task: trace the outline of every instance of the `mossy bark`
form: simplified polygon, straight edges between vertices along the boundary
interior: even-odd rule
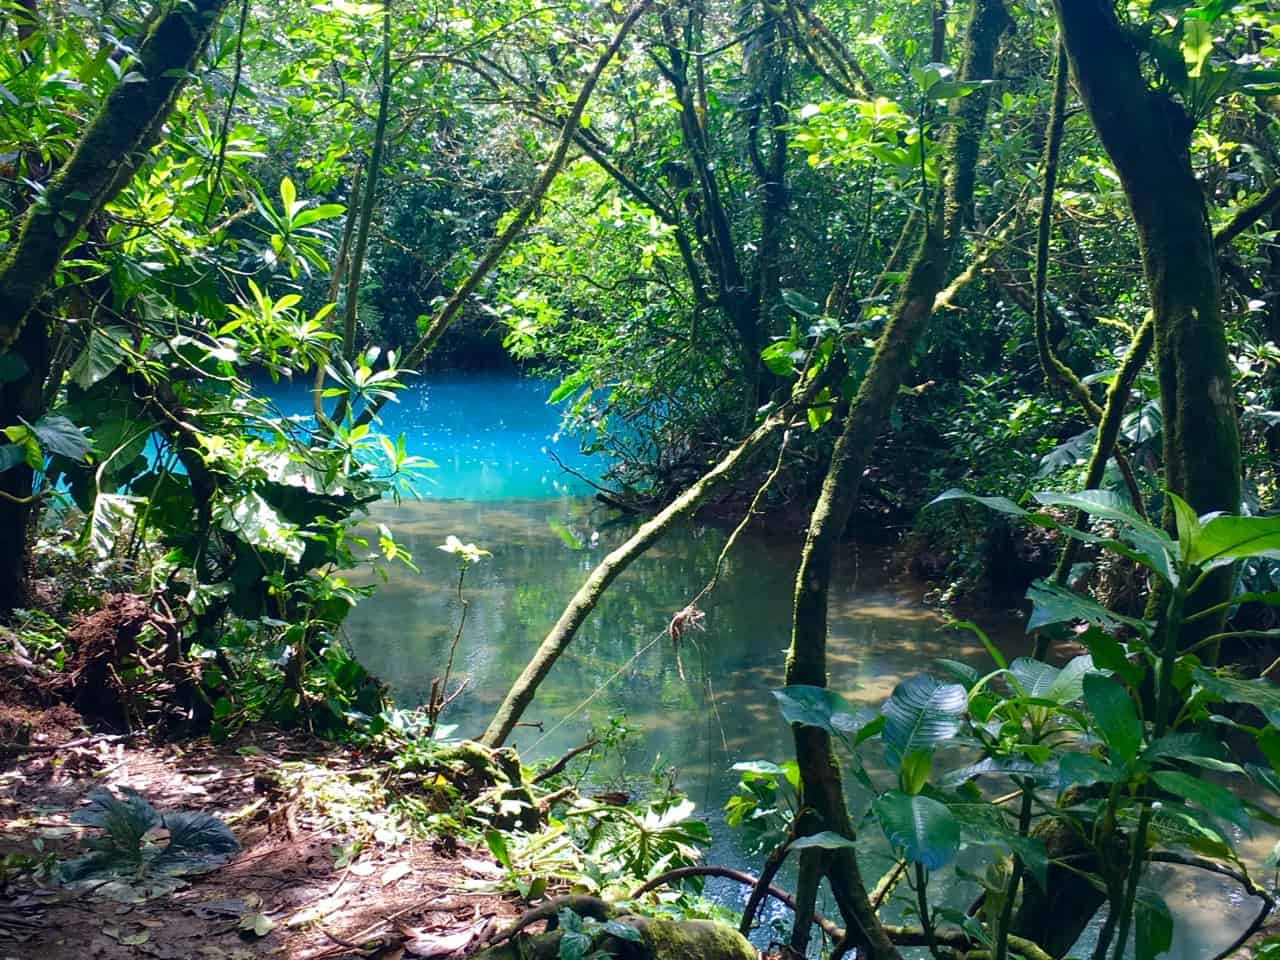
[[[1141,72],[1138,51],[1122,29],[1110,0],[1055,0],[1057,17],[1078,91],[1102,143],[1119,174],[1136,225],[1151,302],[1161,395],[1166,486],[1189,502],[1198,513],[1238,510],[1240,499],[1240,450],[1225,332],[1220,310],[1220,286],[1217,259],[1204,196],[1190,164],[1189,143],[1193,127],[1182,108],[1163,91],[1150,88]],[[1226,569],[1196,593],[1197,609],[1226,600],[1233,574]],[[1196,622],[1197,634],[1218,629],[1213,617]]]
[[[480,740],[489,747],[497,747],[504,743],[531,702],[538,687],[567,648],[610,584],[677,521],[692,514],[711,494],[734,476],[770,439],[787,422],[794,410],[789,406],[769,417],[737,447],[664,509],[640,526],[626,542],[608,554],[573,597],[508,692]],[[802,407],[814,390],[812,385],[796,405]]]
[[[786,662],[786,684],[827,685],[826,646],[829,588],[836,549],[856,502],[860,481],[944,285],[963,220],[972,201],[980,143],[990,96],[987,87],[983,87],[953,103],[948,146],[949,164],[945,190],[935,203],[909,267],[902,292],[835,445],[821,492],[812,514],[795,586],[792,639]],[[842,781],[828,734],[817,727],[795,726],[793,732],[802,778],[801,803],[809,813],[806,834],[828,829],[853,839],[854,831],[845,804]],[[898,955],[871,905],[852,849],[829,851],[806,850],[802,855],[802,873],[818,865],[829,881],[850,932],[850,943],[875,959]],[[976,0],[970,12],[962,77],[971,81],[992,78],[997,48],[1010,20],[1001,0]],[[809,917],[797,915],[791,947],[802,952],[807,945]]]
[[[740,934],[723,924],[702,920],[680,921],[623,915],[619,921],[633,927],[640,935],[640,942],[605,935],[597,946],[605,955],[623,960],[755,960],[757,952]],[[560,942],[564,932],[556,930],[545,933],[514,939],[504,944],[483,950],[474,956],[472,960],[554,960],[560,956]]]
[[[39,202],[33,204],[24,218],[17,241],[0,263],[0,342],[7,348],[13,346],[20,330],[55,273],[60,259],[86,224],[123,184],[119,175],[122,166],[135,168],[154,137],[159,124],[172,110],[174,102],[209,39],[227,0],[197,0],[177,6],[154,25],[138,51],[138,62],[107,97],[67,162],[48,183]]]
[[[22,357],[25,373],[0,387],[0,428],[36,420],[44,413],[45,380],[49,370],[48,321],[37,308],[64,255],[86,225],[127,182],[153,144],[207,42],[228,0],[195,0],[177,6],[155,21],[138,51],[138,62],[109,94],[70,156],[24,215],[16,241],[0,261],[0,350]],[[27,529],[33,506],[12,501],[31,495],[31,470],[21,466],[0,474],[0,489],[10,496],[0,501],[0,611],[25,603],[27,566],[29,561]]]

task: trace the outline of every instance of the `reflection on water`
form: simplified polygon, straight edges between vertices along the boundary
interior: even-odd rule
[[[690,524],[672,532],[619,578],[540,690],[525,719],[542,727],[521,727],[513,739],[528,760],[559,755],[585,739],[592,724],[623,713],[637,730],[627,759],[633,774],[669,764],[709,821],[716,841],[711,860],[751,870],[760,865],[745,856],[718,813],[737,783],[731,764],[746,759],[788,759],[792,741],[769,692],[781,684],[798,547],[750,533],[741,539],[715,592],[705,599],[706,631],[682,651],[688,680],[680,680],[670,641],[661,637],[665,623],[705,584],[726,536],[723,530]],[[379,505],[375,518],[390,523],[423,570],[419,575],[400,568],[349,620],[348,634],[360,658],[389,684],[401,705],[421,704],[443,666],[459,617],[454,560],[436,549],[450,533],[492,551],[494,556],[468,572],[464,590],[470,606],[454,674],[469,686],[445,716],[465,736],[478,736],[510,684],[593,566],[630,531],[586,498],[536,500],[438,501]],[[852,547],[836,577],[831,603],[829,658],[832,686],[853,701],[878,705],[904,676],[927,669],[936,656],[985,664],[985,653],[967,633],[944,629],[942,618],[905,592],[883,582],[874,557],[860,564]],[[1177,960],[1198,960],[1226,946],[1251,918],[1255,904],[1210,876],[1172,867],[1153,872],[1177,914]],[[862,830],[866,876],[876,878],[891,864],[879,829],[866,823]],[[992,613],[980,617],[1011,656],[1021,653],[1021,627],[1008,614]],[[948,907],[968,906],[947,870],[937,878],[937,897]],[[872,776],[887,786],[876,743],[864,750]],[[745,898],[738,887],[711,883],[707,889],[731,902]],[[962,850],[960,867],[977,869],[987,853]],[[867,797],[851,794],[852,809],[865,812]]]

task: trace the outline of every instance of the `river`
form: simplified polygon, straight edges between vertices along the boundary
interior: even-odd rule
[[[558,412],[544,402],[551,385],[504,376],[430,375],[384,414],[388,433],[405,432],[409,451],[435,461],[418,499],[375,505],[374,518],[391,526],[422,572],[394,566],[372,599],[360,605],[347,623],[348,640],[364,664],[385,681],[401,706],[421,704],[443,667],[461,615],[455,559],[436,548],[451,534],[493,553],[466,575],[462,593],[469,605],[454,676],[468,685],[443,718],[465,736],[479,735],[509,685],[594,565],[630,533],[630,523],[590,499],[588,486],[556,465],[547,449],[587,476],[598,476],[602,465],[580,455],[570,438],[557,437]],[[728,531],[689,522],[670,533],[618,579],[550,675],[524,719],[540,726],[519,728],[513,740],[527,761],[560,755],[611,717],[623,717],[633,730],[620,754],[595,772],[605,780],[668,768],[710,825],[715,842],[707,860],[755,871],[760,859],[745,856],[737,833],[724,826],[721,809],[738,782],[732,765],[742,760],[787,760],[792,740],[769,691],[781,686],[798,544],[749,531],[738,543],[715,590],[702,603],[706,628],[681,650],[686,679],[681,679],[665,625],[707,582]],[[854,702],[878,705],[898,681],[943,656],[985,665],[985,653],[964,633],[950,630],[912,587],[885,581],[879,557],[852,546],[842,554],[831,597],[829,656],[832,686]],[[1151,872],[1175,911],[1175,960],[1202,960],[1228,944],[1251,918],[1255,903],[1209,877],[1174,867]],[[861,830],[865,875],[877,877],[891,861],[880,831],[870,822]],[[979,618],[1016,655],[1023,633],[1017,613],[992,609]],[[730,904],[742,901],[738,887],[712,882],[708,891]],[[1272,840],[1243,845],[1257,863],[1269,852]],[[963,908],[945,874],[940,879],[946,905]],[[305,396],[290,392],[280,405],[305,409]],[[962,851],[961,867],[981,862],[982,851]],[[852,809],[866,810],[866,798],[851,794]]]

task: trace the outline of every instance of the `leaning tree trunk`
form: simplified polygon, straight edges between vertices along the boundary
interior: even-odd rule
[[[825,379],[815,377],[795,399],[769,417],[713,467],[659,513],[642,524],[628,540],[604,558],[579,589],[511,687],[480,740],[485,746],[496,747],[504,743],[533,699],[538,687],[570,644],[611,583],[680,519],[690,516],[714,492],[734,477],[796,413],[805,409]]]
[[[209,39],[227,0],[194,0],[177,6],[154,24],[138,51],[138,61],[106,98],[65,165],[50,180],[37,203],[32,204],[23,219],[16,242],[0,262],[0,350],[20,360],[21,375],[0,387],[0,428],[38,419],[44,408],[44,382],[49,366],[48,325],[37,308],[63,257],[91,218],[97,215],[128,180],[155,139]],[[31,495],[31,472],[25,467],[0,473],[0,579],[0,612],[24,602],[28,548],[26,530],[31,504],[18,502]]]
[[[1136,225],[1151,300],[1163,419],[1163,443],[1167,488],[1182,497],[1199,513],[1238,510],[1240,501],[1240,451],[1226,338],[1220,310],[1220,285],[1216,253],[1204,196],[1190,164],[1189,144],[1193,126],[1181,107],[1162,91],[1150,87],[1141,72],[1137,50],[1118,22],[1110,0],[1056,0],[1057,17],[1077,88],[1100,139],[1120,176]],[[1194,597],[1197,610],[1227,600],[1233,573],[1225,568]],[[1197,636],[1220,629],[1212,617],[1196,622]]]
[[[944,284],[966,211],[971,205],[981,136],[985,125],[990,92],[981,87],[954,103],[949,130],[949,170],[944,194],[936,203],[907,274],[899,300],[836,443],[821,493],[813,512],[796,581],[792,640],[786,663],[786,684],[825,686],[828,597],[835,551],[856,501],[860,481]],[[825,730],[798,725],[794,729],[796,752],[802,775],[802,806],[813,812],[805,832],[832,830],[852,839],[855,834],[845,804],[841,775]],[[851,941],[877,960],[897,955],[866,894],[852,849],[832,851],[804,850],[801,859],[801,876],[819,871],[828,878],[850,931]],[[989,80],[993,75],[997,46],[1010,21],[1002,0],[975,0],[969,22],[962,76],[967,80]],[[809,933],[809,917],[798,916],[792,937],[792,949],[804,953]]]

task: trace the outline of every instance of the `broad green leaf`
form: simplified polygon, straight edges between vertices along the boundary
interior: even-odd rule
[[[123,361],[126,355],[121,343],[130,336],[124,327],[96,328],[90,331],[84,348],[69,369],[70,376],[81,389],[88,389],[112,373]]]
[[[549,396],[547,402],[551,404],[559,403],[568,397],[589,381],[589,375],[586,371],[579,370],[569,375],[555,388]]]
[[[250,492],[237,500],[229,502],[220,502],[214,507],[214,517],[223,529],[238,535],[247,543],[255,547],[283,555],[297,563],[302,557],[304,545],[293,527],[285,523],[276,511],[257,492]]]
[[[619,920],[608,920],[603,925],[604,931],[618,939],[634,942],[643,942],[643,938],[640,932],[633,926]]]
[[[138,505],[144,502],[142,498],[116,494],[99,493],[94,501],[89,524],[86,532],[91,546],[98,557],[104,559],[111,556],[122,536],[124,528],[133,521]]]
[[[967,693],[962,686],[955,684],[941,684],[928,675],[917,675],[899,683],[881,708],[885,719],[882,735],[890,765],[897,767],[905,755],[919,749],[927,749],[956,735],[967,706]]]
[[[279,191],[285,213],[288,215],[296,200],[296,190],[295,186],[290,178],[286,176],[281,181],[279,187]]]
[[[1143,739],[1143,729],[1134,704],[1127,690],[1115,680],[1098,674],[1085,675],[1083,683],[1084,698],[1103,741],[1107,744],[1115,758],[1125,763],[1131,762],[1136,758]]]
[[[304,209],[293,218],[293,227],[300,228],[324,220],[338,217],[345,213],[346,208],[340,204],[322,204]]]
[[[1184,19],[1182,25],[1180,47],[1187,70],[1187,77],[1198,78],[1202,75],[1206,63],[1213,48],[1213,33],[1210,25],[1198,19]]]
[[[1202,525],[1192,554],[1187,558],[1188,562],[1207,568],[1212,568],[1250,557],[1280,557],[1280,516],[1262,517],[1249,517],[1229,515],[1217,515],[1207,519],[1202,518]]]
[[[1251,832],[1251,822],[1249,814],[1241,800],[1229,790],[1213,783],[1180,771],[1160,770],[1153,773],[1152,778],[1158,786],[1194,804],[1212,815],[1225,818],[1247,832]]]
[[[848,734],[856,731],[875,718],[875,711],[869,708],[856,708],[837,693],[827,688],[802,685],[792,685],[772,692],[778,702],[784,718],[788,723],[818,727],[830,733]]]
[[[800,315],[811,319],[820,316],[822,312],[821,306],[794,290],[785,288],[781,292],[781,297],[785,305]]]
[[[931,870],[935,870],[950,862],[958,850],[960,841],[960,825],[947,806],[932,798],[921,795],[912,796],[896,791],[890,791],[877,799],[871,807],[891,844],[902,851],[907,858]]]
[[[36,422],[32,428],[42,448],[46,453],[60,455],[77,462],[85,462],[91,444],[82,431],[71,422],[67,417],[59,415],[46,415]]]
[[[1280,686],[1265,679],[1246,680],[1224,675],[1212,673],[1202,668],[1196,668],[1193,673],[1194,680],[1216,700],[1251,705],[1265,711],[1280,710]]]
[[[1031,518],[1033,514],[1019,506],[1010,499],[1003,497],[988,497],[976,496],[958,488],[954,488],[944,492],[925,505],[926,509],[938,504],[951,501],[971,501],[1008,515],[1026,518]]]
[[[1060,670],[1048,664],[1028,657],[1021,657],[1014,660],[1009,669],[1021,695],[1033,698],[1044,698],[1057,680]]]
[[[1230,845],[1217,829],[1206,824],[1188,808],[1165,804],[1152,815],[1151,826],[1153,840],[1171,849],[1181,847],[1216,858],[1231,859],[1233,855]]]
[[[1150,636],[1151,626],[1144,621],[1114,613],[1091,598],[1083,596],[1057,584],[1043,580],[1037,580],[1027,589],[1026,598],[1032,602],[1032,612],[1027,624],[1027,632],[1033,632],[1049,625],[1079,621],[1097,625],[1108,631],[1114,631],[1126,626],[1146,636]]]
[[[790,845],[790,850],[817,849],[831,850],[847,848],[853,850],[856,846],[854,841],[832,831],[824,831],[796,839]]]
[[[1159,893],[1149,888],[1139,888],[1134,904],[1135,960],[1153,960],[1171,949],[1173,941],[1173,918],[1167,905]]]
[[[1141,765],[1148,767],[1160,760],[1196,762],[1198,760],[1224,760],[1225,752],[1220,743],[1202,733],[1194,732],[1175,732],[1163,736],[1149,745],[1142,753],[1139,759]]]
[[[1196,544],[1200,534],[1200,521],[1194,509],[1183,499],[1171,491],[1167,491],[1166,495],[1174,510],[1176,525],[1181,553],[1184,558],[1190,558],[1194,556]]]
[[[1118,783],[1125,779],[1124,771],[1105,762],[1089,754],[1070,752],[1061,757],[1059,763],[1060,784],[1064,787],[1075,784],[1088,785],[1095,783]]]
[[[1000,758],[989,757],[982,760],[948,772],[940,778],[939,785],[949,790],[980,776],[1014,776],[1024,779],[1030,779],[1045,785],[1056,783],[1059,777],[1056,767],[1052,764],[1038,764],[1023,758],[1004,757]]]

